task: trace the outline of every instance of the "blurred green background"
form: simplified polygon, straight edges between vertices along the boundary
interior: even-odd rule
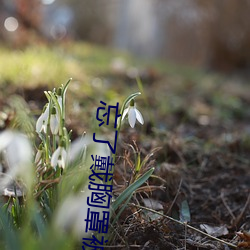
[[[124,171],[131,166],[122,162],[123,157],[131,158],[123,152],[129,152],[128,144],[140,152],[143,160],[155,148],[161,147],[161,151],[156,156],[156,175],[166,178],[164,184],[167,188],[162,201],[171,203],[178,188],[174,183],[184,171],[186,189],[192,180],[195,184],[197,173],[205,178],[199,191],[209,189],[213,197],[220,197],[207,183],[207,171],[216,177],[222,174],[235,175],[228,172],[228,164],[234,169],[242,168],[242,176],[246,176],[249,165],[250,133],[250,45],[250,0],[178,0],[46,0],[0,0],[0,131],[11,127],[11,121],[18,121],[19,130],[25,129],[19,114],[25,113],[24,120],[29,116],[34,120],[39,116],[44,105],[47,101],[43,91],[52,89],[66,83],[72,77],[67,93],[66,127],[73,130],[72,139],[92,130],[96,123],[96,110],[101,100],[111,104],[118,102],[121,104],[128,95],[139,91],[143,94],[136,99],[137,106],[143,115],[145,122],[144,126],[137,124],[135,130],[131,130],[126,122],[121,132],[118,153],[116,182],[125,188],[131,169]],[[199,203],[195,200],[196,194],[186,191],[193,221],[203,222],[205,216],[211,222],[212,211],[208,208],[204,213],[204,217],[199,217],[201,213]],[[27,249],[33,249],[40,244],[33,237],[31,242],[21,239]],[[240,202],[233,211],[240,214],[246,197],[238,199],[238,190],[234,198]],[[70,237],[63,240],[54,232],[56,238],[55,246],[64,245],[64,249],[73,249],[64,244]],[[230,215],[222,209],[220,214],[227,214],[219,221],[229,225]],[[239,190],[246,190],[250,183],[242,181],[242,186]],[[23,97],[27,104],[13,97],[15,94]],[[164,163],[174,168],[164,172]],[[41,239],[41,250],[48,242]],[[46,234],[44,239],[50,240],[53,236]],[[207,157],[211,167],[206,168]],[[217,181],[222,185],[217,190],[222,190],[224,183]],[[31,232],[27,231],[20,234],[26,236]],[[56,249],[52,242],[50,249]],[[227,160],[225,152],[231,156]],[[217,159],[221,164],[217,169]],[[201,194],[205,200],[208,196]],[[219,157],[218,152],[224,157]]]
[[[248,42],[250,38],[249,13],[250,5],[248,0],[209,1],[189,0],[184,1],[166,0],[91,1],[65,0],[0,0],[0,19],[0,105],[3,106],[8,96],[16,93],[24,97],[35,115],[39,113],[45,102],[42,91],[61,85],[72,76],[73,80],[69,89],[68,118],[67,124],[79,135],[91,126],[93,117],[97,104],[102,99],[111,102],[122,101],[124,97],[139,90],[143,92],[144,97],[138,101],[144,113],[148,132],[157,129],[165,131],[172,130],[185,124],[191,126],[185,128],[184,135],[196,135],[199,128],[212,129],[214,134],[220,134],[226,129],[236,130],[235,121],[242,126],[241,132],[249,134],[247,122],[249,118],[249,64],[250,56]],[[140,78],[142,82],[141,88],[136,83],[136,78]],[[202,133],[202,137],[207,137],[206,133]]]

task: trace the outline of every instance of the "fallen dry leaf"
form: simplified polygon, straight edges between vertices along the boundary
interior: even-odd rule
[[[202,224],[201,223],[200,228],[208,234],[213,236],[218,237],[223,235],[227,235],[228,234],[228,230],[226,226],[225,225],[219,226],[210,226],[206,224]]]
[[[238,247],[243,248],[250,248],[250,232],[242,231],[244,232],[237,232],[237,235],[241,238],[239,239],[243,240],[242,242],[238,243]]]

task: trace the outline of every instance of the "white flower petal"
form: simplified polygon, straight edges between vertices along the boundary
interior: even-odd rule
[[[67,153],[65,149],[63,148],[62,147],[61,154],[61,155],[65,160],[66,162],[67,157]]]
[[[37,121],[36,126],[36,132],[39,133],[42,131],[44,131],[45,134],[47,130],[47,126],[49,115],[49,106],[48,104],[45,110],[40,116]]]
[[[51,166],[55,168],[56,167],[58,163],[58,159],[61,153],[61,149],[63,149],[59,146],[54,152],[52,155],[51,160]]]
[[[87,201],[88,197],[91,197],[92,193],[86,185],[79,195],[75,195],[71,194],[62,201],[55,213],[55,219],[54,221],[56,229],[61,233],[71,233],[78,239],[84,237],[91,237],[91,234],[95,232],[88,230],[88,232],[84,232],[87,226],[86,223],[86,214],[87,216],[89,206],[87,205]],[[98,212],[100,215],[99,220],[103,219],[102,213],[103,209],[98,207],[91,207],[91,212]]]
[[[51,105],[48,104],[44,112],[44,120],[47,120],[48,122],[49,114],[49,106]]]
[[[134,128],[136,122],[136,118],[141,124],[144,124],[144,120],[142,115],[138,109],[137,110],[135,106],[133,102],[132,105],[134,105],[134,106],[129,106],[129,107],[125,109],[122,116],[122,120],[124,119],[127,114],[128,114],[128,120],[131,127]],[[131,103],[129,104],[131,105]]]
[[[55,135],[58,133],[59,129],[59,123],[58,116],[56,114],[52,114],[50,120],[50,126],[51,132],[54,136]]]
[[[61,156],[61,161],[59,165],[60,167],[64,169],[66,164],[67,158],[67,153],[65,149],[63,148],[62,147]]]
[[[90,138],[87,136],[83,136],[85,137],[80,137],[72,142],[69,148],[68,155],[68,162],[71,163],[75,160],[80,156],[81,156],[86,149],[87,144],[89,144]]]
[[[83,205],[80,201],[79,197],[71,196],[69,196],[64,199],[62,203],[58,208],[56,215],[55,222],[57,229],[67,233],[74,230],[74,227],[77,222],[79,219],[80,210],[81,208],[83,213],[87,214],[87,208],[83,209],[88,206],[81,206]],[[84,233],[85,229],[78,232],[77,236]],[[82,221],[82,222],[84,226],[86,222]],[[86,198],[86,203],[84,204],[87,204],[87,200]]]
[[[61,110],[62,112],[62,96],[57,96],[57,100]]]
[[[63,158],[59,159],[58,160],[58,167],[64,169],[65,167],[65,163]]]
[[[19,176],[23,179],[25,185],[30,186],[31,182],[33,182],[32,159],[33,155],[32,148],[30,142],[26,136],[20,133],[9,131],[5,131],[0,134],[0,151],[5,150],[4,158],[7,164],[8,168],[6,175],[6,178],[1,179],[0,188],[5,187],[12,181]],[[1,139],[5,139],[4,141]]]
[[[9,167],[13,168],[27,164],[28,162],[31,163],[32,155],[32,149],[29,141],[27,137],[24,135],[18,133],[14,133],[14,136],[12,140],[6,149],[6,157],[8,158],[9,166]]]
[[[140,112],[140,111],[135,108],[136,118],[141,124],[144,124],[144,120],[141,113]]]
[[[126,108],[123,113],[122,117],[122,121],[124,119],[129,110],[129,108]]]
[[[44,121],[43,125],[42,126],[41,131],[43,131],[46,135],[47,131],[47,126],[48,124]]]
[[[106,157],[111,156],[111,152],[109,147],[107,144],[101,143],[97,143],[93,141],[93,136],[88,135],[84,135],[84,136],[78,138],[72,142],[67,152],[67,163],[71,164],[75,162],[84,161],[84,166],[88,166],[93,164],[93,159],[92,161],[91,155],[97,155],[102,157]],[[105,139],[101,137],[100,135],[100,139]]]
[[[67,158],[67,153],[65,149],[61,146],[59,146],[53,154],[51,158],[51,165],[54,169],[58,165],[59,167],[64,169],[66,164]]]
[[[128,115],[128,120],[131,127],[134,128],[136,120],[136,115],[135,108],[134,107],[130,107],[130,109]]]
[[[0,134],[0,151],[1,151],[6,148],[13,138],[14,134],[13,132],[7,130],[1,133]]]
[[[44,113],[42,114],[41,115],[38,119],[36,123],[36,132],[39,133],[42,131],[42,127],[44,122]]]

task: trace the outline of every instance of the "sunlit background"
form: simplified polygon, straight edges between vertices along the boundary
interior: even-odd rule
[[[0,0],[0,8],[0,39],[13,46],[22,46],[33,41],[37,42],[36,38],[50,42],[74,39],[81,40],[129,51],[135,55],[145,58],[158,58],[170,60],[175,62],[200,66],[224,71],[245,70],[249,67],[250,57],[249,47],[250,37],[249,15],[250,7],[250,2],[246,0],[212,0],[208,1],[192,0],[111,0],[102,1],[80,0]]]
[[[101,101],[112,105],[119,103],[119,113],[127,97],[134,93],[136,107],[142,114],[145,123],[137,122],[134,128],[130,128],[127,116],[122,120],[115,161],[114,185],[112,202],[128,189],[134,194],[132,202],[147,205],[144,198],[153,198],[151,204],[158,204],[163,208],[158,211],[185,222],[183,228],[167,219],[161,219],[155,223],[156,217],[132,206],[126,196],[124,206],[117,207],[113,223],[112,244],[113,249],[139,248],[144,249],[214,249],[227,249],[225,244],[220,246],[206,237],[187,230],[188,221],[197,228],[207,225],[217,232],[220,225],[229,232],[217,236],[226,241],[237,244],[236,230],[250,230],[249,192],[250,138],[250,0],[0,0],[0,135],[7,130],[14,129],[31,136],[35,152],[39,152],[44,159],[35,162],[38,184],[34,189],[34,194],[24,202],[27,213],[21,210],[20,225],[11,219],[20,217],[9,201],[2,207],[8,212],[5,225],[3,221],[0,189],[0,249],[5,249],[5,237],[10,245],[16,244],[15,250],[21,250],[21,241],[25,250],[61,249],[66,250],[81,249],[74,246],[82,236],[82,231],[77,232],[76,243],[70,232],[83,228],[86,195],[80,198],[77,192],[88,177],[82,167],[73,164],[83,164],[78,159],[54,174],[52,167],[52,158],[57,160],[58,165],[64,163],[62,147],[80,138],[81,143],[95,132],[114,143],[114,127],[99,126],[96,114]],[[65,139],[61,134],[55,138],[49,131],[46,135],[34,132],[55,118],[52,104],[59,108],[60,85],[65,85],[70,78],[63,110],[64,117],[60,121]],[[131,188],[150,167],[155,167],[154,178],[150,178],[148,184],[135,190]],[[0,156],[0,173],[8,170],[8,160],[4,160],[5,150]],[[30,174],[22,170],[23,177],[32,184],[33,167]],[[17,154],[10,146],[9,157],[22,154],[24,147]],[[57,224],[68,232],[61,235],[60,230],[53,231]],[[92,154],[89,149],[80,154],[84,157]],[[61,156],[52,157],[59,147]],[[33,208],[30,204],[36,205],[37,199],[40,205]],[[23,166],[28,166],[26,156]],[[9,231],[10,235],[4,236],[4,231]],[[0,139],[0,144],[5,143],[6,139]],[[62,182],[56,173],[63,176]],[[49,174],[44,179],[44,171]],[[84,167],[92,165],[83,163]],[[115,219],[121,215],[119,222]],[[44,108],[50,98],[49,105]],[[79,144],[81,149],[86,147]],[[45,138],[42,144],[40,139]]]

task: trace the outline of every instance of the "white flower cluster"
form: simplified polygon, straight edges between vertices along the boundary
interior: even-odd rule
[[[57,166],[63,169],[65,168],[67,158],[67,154],[64,139],[62,133],[63,124],[62,122],[65,118],[63,112],[64,107],[63,98],[62,88],[59,88],[57,93],[53,92],[45,92],[49,102],[45,105],[42,113],[38,119],[36,125],[36,131],[40,136],[40,138],[44,138],[41,135],[43,134],[48,137],[50,132],[58,146],[54,151],[50,159],[50,164],[55,170]],[[42,162],[43,156],[45,149],[43,146],[48,142],[45,140],[40,145],[35,158],[35,163],[39,166]],[[48,145],[45,147],[48,148]]]
[[[38,119],[36,125],[36,131],[37,133],[41,133],[42,132],[46,134],[48,125],[49,125],[51,132],[54,135],[58,134],[59,130],[60,122],[61,117],[60,116],[62,113],[62,96],[58,95],[56,95],[56,99],[58,103],[58,105],[52,105],[50,102],[46,104],[43,111],[41,115]],[[59,109],[58,107],[59,104]]]

